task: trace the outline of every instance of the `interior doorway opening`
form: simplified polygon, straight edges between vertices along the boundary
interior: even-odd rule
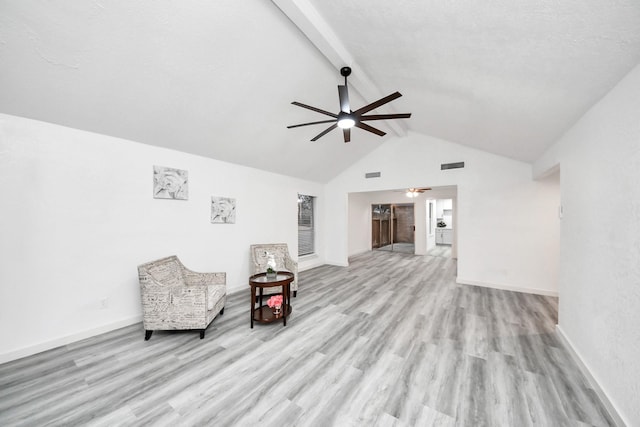
[[[452,248],[454,241],[454,230],[453,223],[454,201],[452,198],[434,199],[428,201],[428,232],[430,233],[427,238],[427,253],[432,256],[452,258]]]
[[[371,205],[372,230],[371,234],[372,238],[372,249],[377,250],[401,252],[415,254],[415,222],[414,203],[408,204],[377,204]]]

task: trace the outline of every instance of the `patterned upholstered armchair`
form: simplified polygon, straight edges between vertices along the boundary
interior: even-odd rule
[[[298,284],[298,266],[297,262],[293,260],[289,254],[287,243],[273,243],[271,244],[255,244],[250,246],[251,258],[251,262],[252,275],[267,271],[267,263],[269,255],[273,255],[276,262],[276,269],[280,271],[285,270],[294,273],[294,279],[289,286],[295,298],[297,296]],[[281,287],[276,287],[272,288],[265,288],[264,292],[265,294],[282,292]]]
[[[145,341],[150,338],[154,330],[200,330],[200,339],[204,338],[206,328],[218,314],[223,314],[226,300],[226,273],[197,273],[186,268],[175,255],[164,258],[138,266],[139,279],[142,303],[143,321],[145,332]]]

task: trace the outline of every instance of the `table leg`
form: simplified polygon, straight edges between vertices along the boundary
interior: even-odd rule
[[[251,321],[251,328],[253,328],[254,324],[254,319],[255,301],[256,297],[255,292],[255,286],[251,284],[251,307],[250,311]]]
[[[282,289],[283,293],[284,307],[283,305],[284,312],[283,310],[283,315],[284,321],[283,319],[284,326],[286,326],[286,322],[287,316],[289,309],[289,304],[290,284],[285,284]],[[286,289],[286,294],[285,292]]]

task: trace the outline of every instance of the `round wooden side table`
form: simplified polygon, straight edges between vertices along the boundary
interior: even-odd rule
[[[292,312],[290,292],[290,285],[294,278],[294,274],[287,271],[278,271],[274,278],[267,277],[267,273],[260,273],[253,275],[249,278],[249,283],[251,290],[251,327],[253,329],[254,321],[262,323],[270,323],[282,318],[285,327],[287,316]],[[273,287],[282,287],[283,303],[280,316],[275,315],[272,308],[265,304],[263,306],[263,292],[265,288],[270,288]],[[257,301],[256,291],[259,289],[259,300]],[[260,303],[256,308],[256,302]]]

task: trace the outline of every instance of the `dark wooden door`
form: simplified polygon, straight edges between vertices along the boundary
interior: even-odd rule
[[[379,248],[388,245],[392,243],[391,228],[390,222],[391,220],[391,205],[388,204],[384,205],[372,205],[372,248]]]
[[[380,220],[378,219],[372,219],[372,248],[379,248],[380,246]]]
[[[381,233],[380,238],[381,242],[380,244],[381,246],[385,246],[391,244],[391,230],[389,218],[385,220],[381,220]]]
[[[394,240],[393,238],[394,243],[415,243],[415,228],[414,205],[402,205],[400,206],[394,206]]]

